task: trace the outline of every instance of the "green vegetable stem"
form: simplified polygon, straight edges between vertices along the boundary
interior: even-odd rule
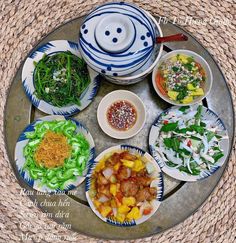
[[[71,104],[75,104],[80,105],[80,96],[88,86],[90,82],[90,79],[86,64],[83,60],[68,51],[64,52],[60,52],[53,55],[44,55],[42,59],[37,63],[35,63],[34,82],[35,90],[35,94],[38,98],[43,100],[55,106],[60,107],[65,106]]]

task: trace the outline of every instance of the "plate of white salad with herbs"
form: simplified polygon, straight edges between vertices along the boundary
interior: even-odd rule
[[[149,144],[150,152],[164,172],[174,178],[183,181],[195,181],[203,179],[211,175],[223,165],[228,155],[229,149],[229,140],[227,131],[225,126],[221,119],[211,110],[201,105],[196,105],[192,106],[186,106],[182,107],[174,106],[160,114],[152,126],[149,135]]]

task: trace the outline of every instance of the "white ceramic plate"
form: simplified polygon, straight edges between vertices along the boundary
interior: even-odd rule
[[[225,126],[222,121],[214,112],[207,108],[203,106],[202,118],[206,120],[212,121],[212,124],[217,125],[221,135],[225,136],[227,138],[220,140],[219,144],[222,150],[223,150],[224,156],[218,160],[215,164],[211,166],[211,169],[202,169],[199,175],[191,175],[185,172],[182,172],[178,169],[167,165],[158,152],[158,148],[156,145],[159,137],[160,129],[163,125],[163,120],[162,116],[167,115],[170,111],[173,114],[178,111],[180,107],[175,106],[161,113],[157,118],[150,130],[149,137],[149,147],[151,154],[156,160],[163,172],[172,177],[178,180],[185,181],[197,181],[208,177],[211,175],[223,165],[228,155],[229,149],[229,143],[228,134]],[[194,105],[193,111],[195,108],[196,110],[198,105]]]
[[[154,215],[161,203],[163,195],[164,189],[163,179],[161,171],[159,166],[154,159],[150,154],[137,147],[132,146],[128,145],[118,145],[107,149],[97,156],[94,161],[90,161],[89,169],[86,178],[86,184],[85,188],[86,192],[86,197],[90,206],[93,211],[99,218],[105,222],[109,223],[116,226],[120,226],[124,227],[133,226],[140,224],[146,221],[151,217]],[[124,151],[128,151],[132,154],[137,154],[142,156],[145,161],[149,162],[154,166],[155,170],[153,176],[155,179],[152,181],[151,186],[157,188],[157,194],[156,198],[151,201],[151,203],[153,207],[153,209],[151,213],[147,215],[143,215],[140,219],[136,220],[128,221],[124,221],[123,223],[116,221],[112,219],[103,217],[96,209],[89,195],[89,191],[91,186],[91,177],[96,166],[103,157],[107,154],[111,154],[115,152],[122,152]]]
[[[146,117],[145,105],[142,101],[137,95],[132,92],[125,90],[117,90],[108,94],[103,98],[99,104],[97,111],[97,116],[98,122],[102,130],[108,135],[114,138],[119,139],[125,139],[130,138],[136,135],[143,127],[145,123]],[[108,122],[107,117],[107,111],[112,104],[117,101],[120,101],[123,100],[130,102],[135,108],[137,112],[137,118],[136,122],[133,127],[126,131],[123,131],[117,130],[111,127]]]
[[[157,94],[164,100],[169,103],[173,105],[182,106],[191,105],[196,104],[203,100],[209,93],[211,89],[213,80],[212,72],[210,67],[206,60],[198,54],[192,51],[179,49],[180,50],[175,50],[168,53],[163,56],[162,57],[159,62],[154,69],[152,75],[152,80],[153,86]],[[204,94],[205,95],[194,98],[193,102],[192,102],[188,104],[181,104],[177,102],[172,100],[167,96],[165,96],[161,93],[156,84],[156,75],[158,71],[159,66],[163,63],[162,62],[170,58],[171,57],[175,56],[178,54],[182,54],[187,56],[192,57],[202,66],[206,73],[206,79],[204,87]]]
[[[55,115],[51,115],[53,116],[46,116],[38,119],[34,122],[28,125],[20,135],[17,141],[15,149],[15,161],[17,169],[19,173],[22,178],[29,186],[38,191],[40,191],[46,193],[53,193],[62,191],[58,188],[54,189],[52,189],[45,185],[41,186],[40,183],[41,183],[41,179],[37,179],[35,180],[30,177],[28,170],[25,169],[24,166],[26,160],[24,156],[23,151],[24,147],[28,144],[29,140],[29,139],[26,138],[26,133],[34,131],[35,127],[35,125],[44,121],[63,120],[68,119],[63,116]],[[71,120],[76,124],[77,128],[75,132],[76,134],[80,133],[83,134],[86,139],[89,143],[90,147],[90,153],[88,161],[85,169],[83,172],[83,176],[77,176],[76,181],[70,182],[68,183],[63,191],[68,191],[74,189],[84,181],[88,168],[90,162],[94,160],[95,151],[95,147],[93,139],[87,128],[77,121],[73,119],[69,119]]]
[[[89,73],[91,81],[89,85],[84,92],[80,96],[81,105],[79,106],[73,104],[62,107],[56,107],[51,104],[37,98],[35,94],[34,79],[34,73],[35,67],[34,62],[39,62],[42,58],[44,54],[52,55],[55,53],[69,51],[76,56],[81,57],[77,44],[73,42],[66,40],[55,40],[57,41],[52,41],[45,44],[41,46],[35,51],[30,54],[26,60],[23,67],[22,74],[22,83],[26,94],[34,106],[40,110],[48,114],[57,115],[69,116],[79,112],[87,107],[91,103],[93,99],[96,95],[99,87],[100,82],[100,78],[97,72],[96,72],[90,68],[88,68]]]

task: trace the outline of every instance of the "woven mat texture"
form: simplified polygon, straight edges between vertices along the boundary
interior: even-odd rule
[[[0,154],[0,242],[21,242],[21,233],[37,234],[38,242],[59,242],[54,240],[43,240],[47,234],[64,235],[71,235],[72,232],[62,228],[57,224],[46,218],[37,217],[30,223],[33,227],[24,231],[20,226],[21,222],[28,223],[29,218],[25,215],[29,212],[36,213],[40,211],[35,207],[27,207],[28,197],[19,195],[20,188],[12,171],[5,151],[3,137],[3,110],[6,99],[7,91],[15,73],[21,62],[38,41],[53,29],[71,19],[86,14],[95,6],[106,1],[93,0],[87,1],[73,0],[0,0],[0,21],[1,25],[0,34],[0,114],[1,137]],[[196,19],[222,19],[226,18],[230,20],[230,25],[217,25],[209,23],[205,26],[193,25],[183,25],[185,29],[194,35],[210,52],[214,56],[224,73],[236,104],[236,83],[235,79],[236,61],[236,29],[235,25],[236,15],[236,4],[235,0],[216,1],[212,0],[178,1],[152,1],[140,0],[133,2],[154,14],[168,17],[171,21],[175,17],[180,18],[190,16]],[[181,242],[227,242],[231,243],[236,242],[236,160],[234,147],[231,158],[223,177],[215,190],[202,207],[193,215],[177,226],[161,234],[149,238],[137,240],[131,242],[168,242],[172,243]],[[97,240],[76,233],[76,242],[97,242]],[[49,224],[53,226],[50,232],[42,229]]]

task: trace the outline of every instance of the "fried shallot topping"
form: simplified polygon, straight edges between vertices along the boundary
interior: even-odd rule
[[[34,156],[37,163],[47,168],[53,168],[61,166],[64,164],[64,160],[70,156],[71,152],[71,146],[68,144],[67,139],[64,135],[56,133],[51,131],[47,131],[37,149]]]

